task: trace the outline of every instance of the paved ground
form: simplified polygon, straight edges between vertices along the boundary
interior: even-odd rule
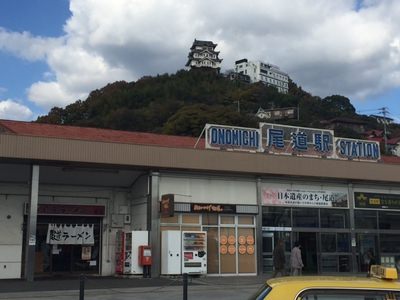
[[[182,277],[170,278],[153,278],[149,279],[139,278],[90,277],[85,280],[85,287],[84,300],[128,300],[141,299],[145,300],[176,299],[183,299]],[[34,299],[71,300],[79,299],[79,278],[64,278],[62,279],[41,279],[33,282],[29,282],[22,280],[0,280],[0,299],[17,299],[15,300]],[[199,277],[189,278],[188,293],[188,299],[207,300],[216,299],[220,300],[227,299],[245,299],[261,285],[265,281],[265,277],[253,276],[216,277],[208,276],[206,277]]]

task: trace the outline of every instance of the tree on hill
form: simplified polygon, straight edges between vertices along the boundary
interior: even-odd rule
[[[320,121],[338,117],[347,117],[361,120],[364,116],[358,116],[348,98],[338,95],[333,95],[322,99],[307,92],[290,80],[288,94],[280,94],[275,87],[266,86],[262,83],[246,84],[239,81],[234,81],[214,72],[199,70],[193,70],[187,71],[181,70],[173,74],[163,74],[152,77],[144,77],[135,82],[116,81],[91,92],[86,100],[79,100],[63,108],[57,107],[52,108],[48,114],[38,118],[36,122],[107,128],[124,130],[198,136],[206,123],[211,123],[249,127],[256,127],[261,120],[255,119],[255,114],[260,107],[265,109],[276,108],[295,107],[300,109],[299,119],[276,121],[278,122],[296,126],[324,128]]]

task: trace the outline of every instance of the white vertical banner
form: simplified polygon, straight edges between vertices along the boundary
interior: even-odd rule
[[[70,244],[89,245],[94,244],[94,233],[93,229],[95,227],[91,224],[76,225],[70,224],[49,224],[46,242],[49,244]]]

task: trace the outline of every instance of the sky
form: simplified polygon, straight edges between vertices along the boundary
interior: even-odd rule
[[[194,39],[209,40],[215,43],[222,59],[222,72],[234,68],[234,61],[244,58],[271,63],[280,67],[298,85],[315,96],[343,95],[349,98],[359,114],[379,114],[381,108],[386,107],[390,117],[400,124],[400,0],[220,0],[52,0],[0,0],[0,119],[25,120],[35,120],[38,116],[47,114],[53,106],[63,107],[78,100],[85,100],[91,91],[102,88],[109,83],[121,80],[136,81],[142,77],[174,72],[185,68],[188,53]]]

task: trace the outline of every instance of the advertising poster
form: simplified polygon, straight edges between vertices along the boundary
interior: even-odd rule
[[[292,207],[296,206],[301,207],[327,207],[348,208],[348,195],[344,192],[324,190],[306,190],[283,188],[279,188],[271,187],[269,188],[262,188],[262,197],[263,205],[270,206],[288,206]]]

